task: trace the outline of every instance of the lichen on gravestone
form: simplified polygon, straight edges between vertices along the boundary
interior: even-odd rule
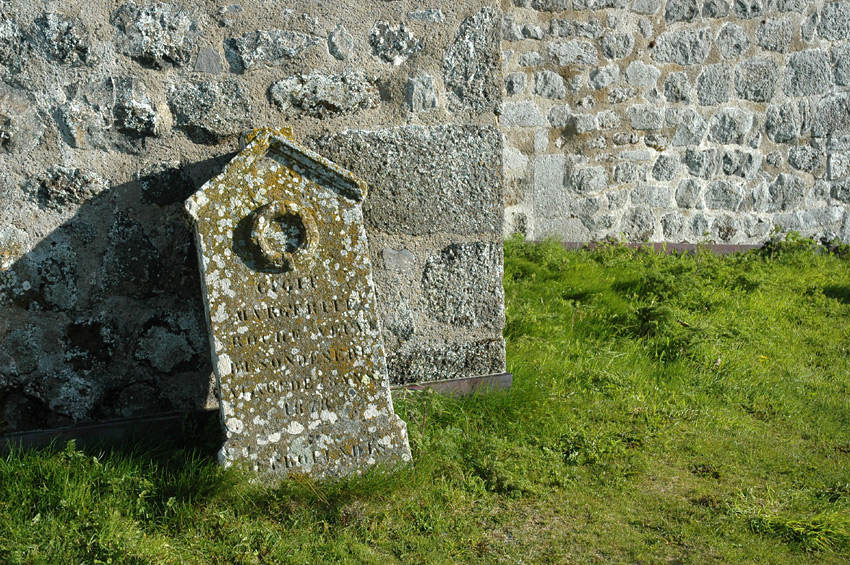
[[[361,205],[367,186],[350,173],[290,140],[286,131],[257,130],[248,136],[246,148],[218,175],[186,201],[186,209],[194,224],[221,413],[226,439],[219,458],[226,466],[241,460],[265,477],[280,478],[294,472],[323,477],[359,473],[374,464],[392,465],[411,460],[405,424],[394,414]]]

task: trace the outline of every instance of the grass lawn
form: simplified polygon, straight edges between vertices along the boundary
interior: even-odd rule
[[[408,424],[415,466],[390,474],[380,470],[342,482],[319,484],[298,476],[271,490],[249,482],[241,472],[216,467],[209,432],[198,431],[195,449],[140,444],[117,452],[81,451],[72,445],[14,454],[0,461],[0,563],[610,563],[850,563],[850,260],[814,250],[808,242],[793,239],[768,251],[720,257],[701,251],[693,255],[668,255],[613,246],[590,252],[569,252],[554,244],[529,245],[517,240],[506,242],[507,358],[515,383],[511,390],[457,400],[423,392],[396,397],[396,409]]]

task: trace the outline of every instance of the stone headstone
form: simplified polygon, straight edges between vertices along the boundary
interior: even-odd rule
[[[219,456],[225,466],[243,460],[263,475],[282,477],[294,471],[321,477],[356,473],[375,463],[393,464],[411,459],[404,422],[393,411],[361,207],[366,185],[348,172],[290,140],[286,131],[257,130],[248,136],[247,146],[224,170],[186,201],[186,208],[194,223],[223,422],[226,439]]]

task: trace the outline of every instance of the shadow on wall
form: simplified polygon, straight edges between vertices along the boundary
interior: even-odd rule
[[[61,207],[83,202],[76,213],[0,274],[0,433],[61,427],[79,422],[150,415],[180,408],[202,408],[214,404],[209,349],[193,234],[183,216],[183,201],[207,180],[218,174],[233,154],[179,167],[155,170],[135,181],[99,191],[96,183],[104,181],[80,174],[77,170],[57,168],[24,187],[40,208]]]

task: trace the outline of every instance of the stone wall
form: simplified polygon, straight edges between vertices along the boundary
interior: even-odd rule
[[[573,242],[604,239],[742,244],[765,242],[774,226],[822,239],[850,242],[850,92],[850,3],[800,0],[517,0],[503,3],[503,59],[506,93],[500,120],[507,140],[504,150],[506,185],[506,234],[518,230],[535,239],[551,236]]]
[[[214,406],[207,340],[193,238],[183,219],[183,200],[217,172],[237,152],[240,134],[249,128],[291,126],[296,139],[353,170],[371,186],[364,211],[393,383],[480,375],[504,371],[502,269],[502,140],[495,123],[503,89],[499,65],[501,12],[485,0],[315,2],[311,0],[259,0],[144,2],[97,0],[0,0],[0,433]]]

